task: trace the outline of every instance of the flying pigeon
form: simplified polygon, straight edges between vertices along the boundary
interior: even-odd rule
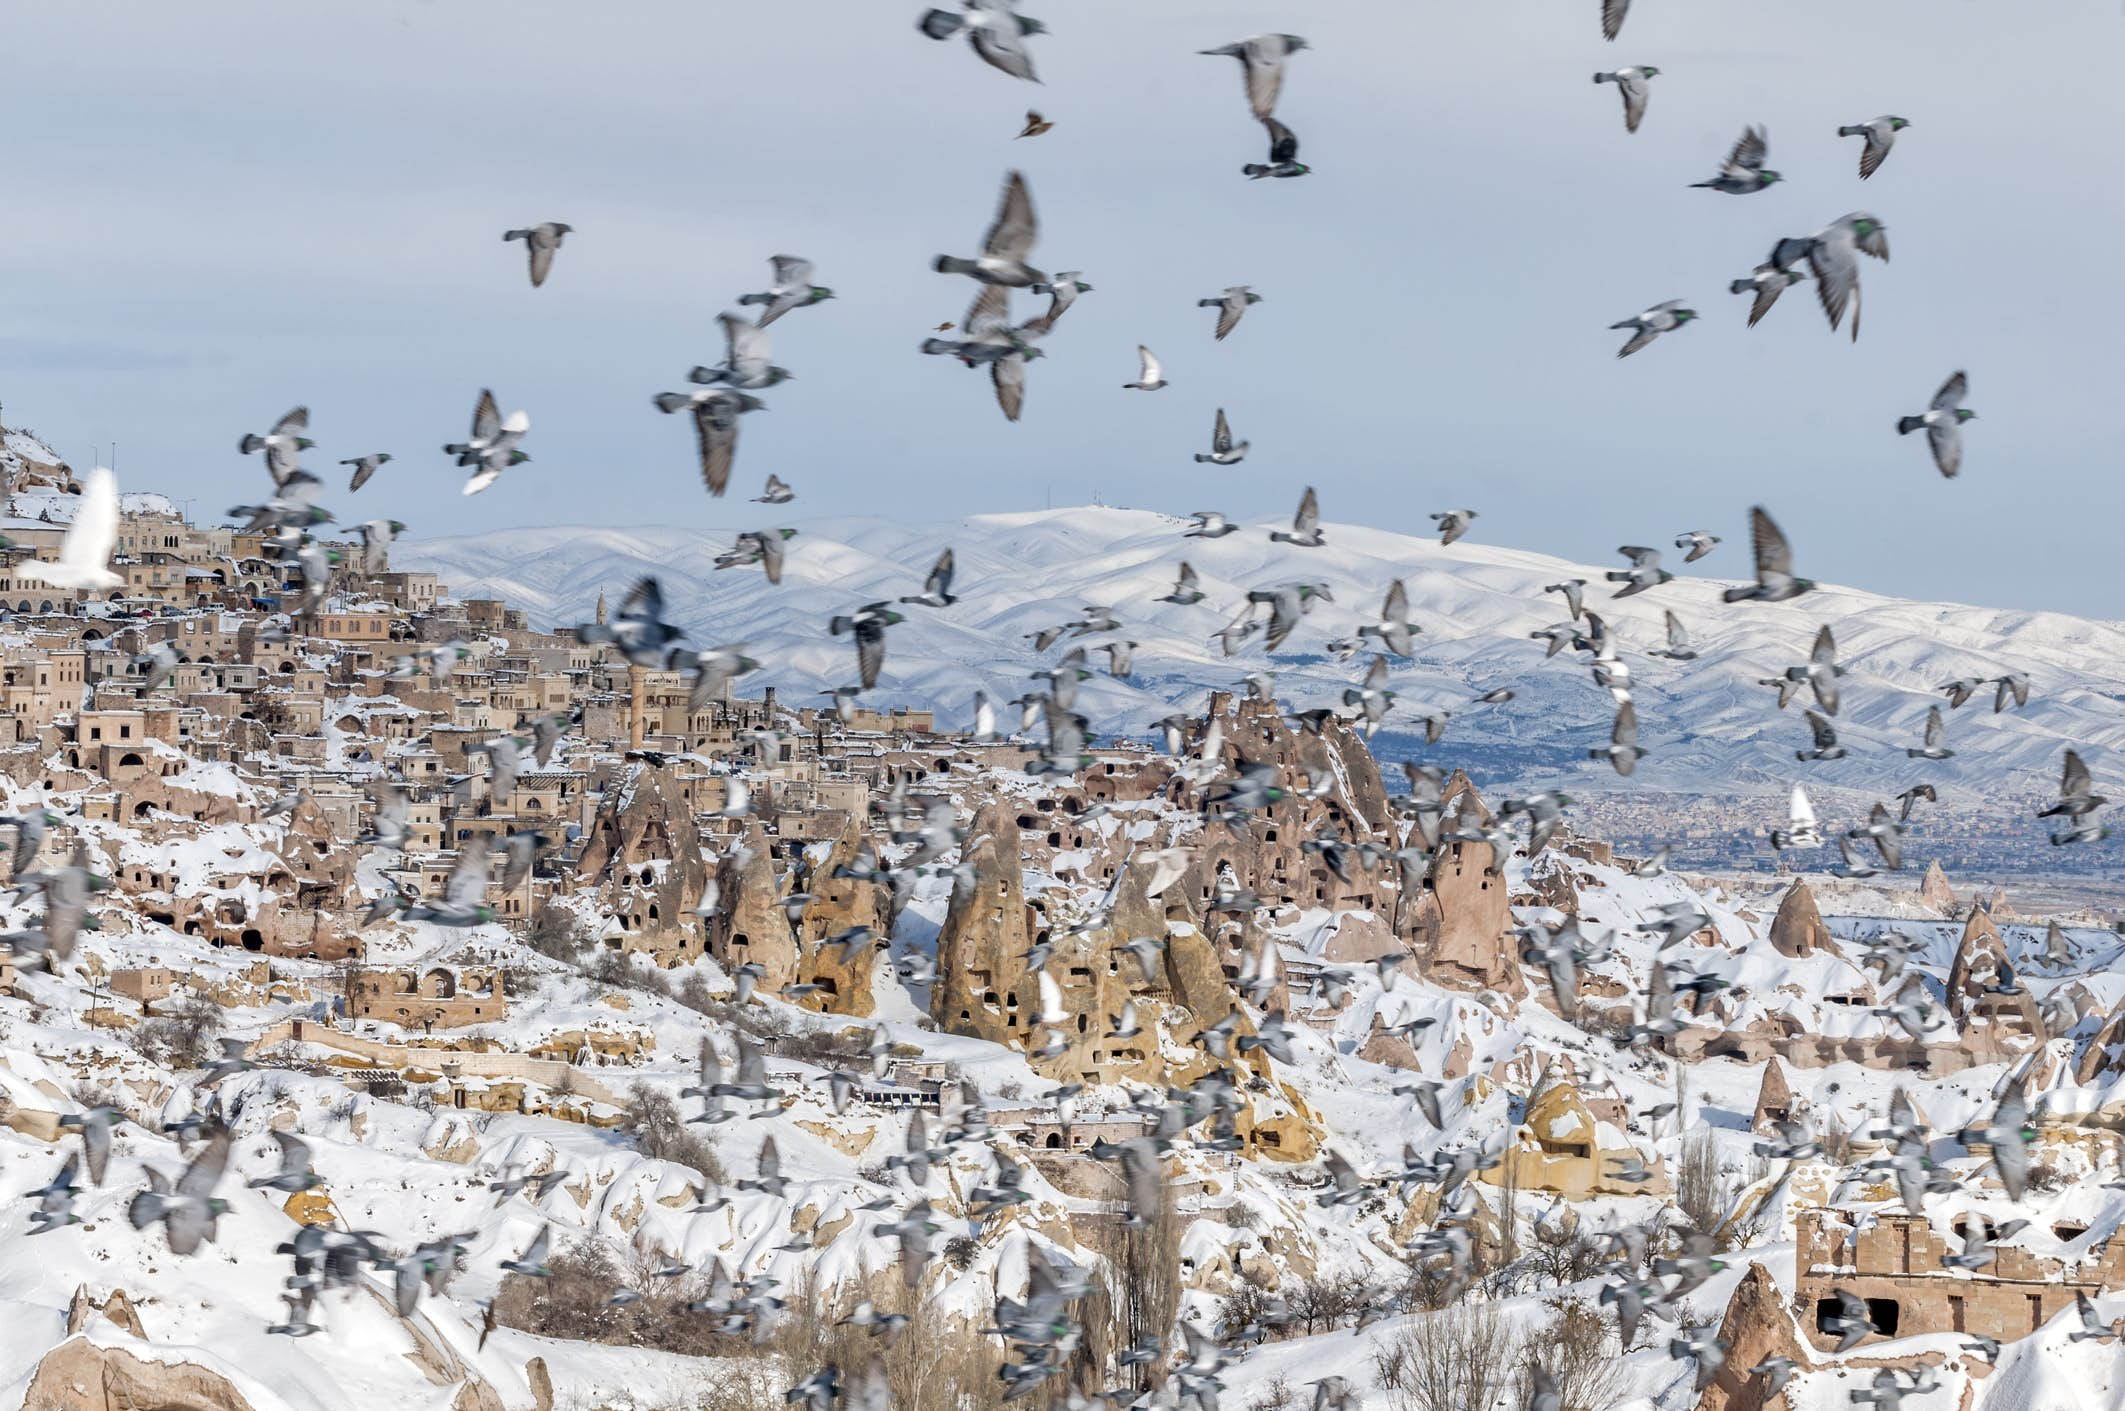
[[[1935,464],[1945,478],[1954,478],[1959,472],[1962,455],[1962,424],[1978,414],[1960,405],[1969,390],[1966,374],[1959,370],[1944,382],[1933,398],[1928,411],[1920,415],[1900,417],[1897,427],[1900,436],[1924,428]]]
[[[1726,194],[1748,194],[1760,191],[1782,179],[1781,173],[1763,168],[1768,152],[1767,134],[1762,128],[1752,126],[1746,129],[1714,179],[1693,184],[1693,188],[1711,189]]]
[[[1592,77],[1595,84],[1612,82],[1618,85],[1623,105],[1625,124],[1628,132],[1635,133],[1642,122],[1649,94],[1648,80],[1662,72],[1654,66],[1634,66],[1606,72],[1598,72]]]
[[[1838,136],[1863,136],[1865,141],[1859,162],[1859,173],[1862,179],[1871,178],[1886,159],[1900,131],[1911,124],[1904,117],[1885,115],[1863,123],[1841,126],[1838,130]]]
[[[547,222],[532,227],[507,231],[503,237],[505,242],[521,240],[526,244],[529,263],[530,284],[535,288],[542,286],[550,271],[556,251],[573,228],[568,224]]]

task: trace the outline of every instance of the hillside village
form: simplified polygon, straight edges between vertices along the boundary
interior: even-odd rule
[[[2125,987],[2118,934],[2094,914],[2018,915],[2008,895],[1929,872],[1841,884],[1799,862],[1774,896],[1625,857],[1534,799],[1482,798],[1442,745],[1407,776],[1340,713],[1295,713],[1241,685],[1190,710],[1174,746],[1095,737],[1078,768],[1055,773],[1030,737],[955,730],[924,709],[778,697],[772,664],[719,685],[630,663],[594,633],[535,630],[521,609],[391,565],[389,545],[318,533],[338,559],[320,593],[265,532],[194,524],[158,494],[124,497],[112,594],[58,594],[15,570],[58,555],[80,482],[41,441],[4,432],[0,676],[7,936],[0,936],[0,1395],[36,1408],[651,1407],[778,1406],[825,1355],[881,1359],[901,1406],[1192,1398],[1260,1411],[1304,1404],[1320,1377],[1367,1406],[1433,1411],[1410,1360],[1486,1336],[1509,1378],[1532,1356],[1576,1409],[1826,1407],[1885,1371],[1914,1408],[2098,1406],[2118,1383],[2125,1294]],[[136,1193],[221,1146],[225,1211],[194,1253],[137,1214]],[[1072,1331],[1045,1341],[983,1332],[1048,1291]],[[1997,1148],[2013,1101],[2033,1132],[2020,1178]],[[54,1176],[107,1123],[108,1166]],[[838,1327],[862,1307],[907,1319],[891,1337]],[[306,1165],[286,1182],[279,1134],[298,1137]]]

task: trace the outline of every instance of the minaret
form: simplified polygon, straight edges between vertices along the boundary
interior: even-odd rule
[[[601,590],[597,599],[595,613],[595,622],[601,626],[608,624],[606,594]]]

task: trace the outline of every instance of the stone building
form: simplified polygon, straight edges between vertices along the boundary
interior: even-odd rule
[[[1796,1297],[1802,1330],[1816,1348],[1827,1351],[1838,1339],[1821,1327],[1820,1319],[1837,1311],[1833,1290],[1845,1290],[1864,1300],[1878,1332],[1868,1342],[1923,1333],[1972,1333],[2010,1342],[2030,1334],[2061,1312],[2073,1309],[2077,1293],[2093,1298],[2125,1285],[2125,1241],[2114,1239],[2076,1262],[2046,1258],[2012,1245],[1997,1247],[1993,1262],[1976,1272],[1942,1264],[1950,1248],[1929,1219],[1885,1211],[1868,1217],[1845,1210],[1803,1210],[1796,1218]],[[2053,1236],[2076,1237],[2086,1232],[2061,1228]],[[1988,1225],[1982,1216],[1966,1217]]]
[[[495,1022],[508,1018],[500,972],[489,968],[438,966],[423,971],[365,970],[352,975],[347,983],[349,1015],[358,1020],[380,1020],[411,1029],[429,1030]]]

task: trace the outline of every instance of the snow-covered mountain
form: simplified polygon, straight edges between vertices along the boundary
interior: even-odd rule
[[[877,700],[935,707],[946,725],[967,723],[974,689],[1007,698],[1069,645],[1134,640],[1134,676],[1089,682],[1081,700],[1096,729],[1129,733],[1254,671],[1274,670],[1279,698],[1295,708],[1337,704],[1371,659],[1337,662],[1321,648],[1376,617],[1389,581],[1403,579],[1421,634],[1413,661],[1392,663],[1398,701],[1380,750],[1390,760],[1422,753],[1414,716],[1443,708],[1453,719],[1434,755],[1499,785],[1563,784],[1574,792],[1770,793],[1802,780],[1814,791],[1890,794],[1928,778],[1964,801],[2019,805],[2053,785],[2064,745],[2095,759],[2125,738],[2125,625],[2054,614],[1907,601],[1830,585],[1789,604],[1721,603],[1729,579],[1687,577],[1617,602],[1596,567],[1467,540],[1455,543],[1336,523],[1318,550],[1273,543],[1261,525],[1215,540],[1184,538],[1187,521],[1148,511],[1085,507],[912,524],[864,518],[795,519],[782,585],[771,588],[756,569],[716,572],[710,564],[735,530],[544,528],[404,544],[398,566],[436,571],[459,597],[502,596],[543,627],[587,620],[601,591],[615,604],[641,573],[660,577],[670,614],[701,643],[743,642],[765,665],[749,685],[776,684],[788,700],[853,679],[850,642],[826,634],[828,618],[862,603],[916,593],[935,554],[948,545],[957,553],[959,603],[944,610],[904,607],[909,621],[892,629]],[[1633,780],[1620,780],[1585,752],[1607,740],[1614,705],[1571,651],[1548,661],[1530,634],[1566,619],[1562,598],[1544,585],[1586,578],[1590,604],[1621,636],[1649,756]],[[1833,626],[1846,676],[1837,729],[1851,756],[1822,764],[1795,760],[1810,739],[1799,701],[1782,713],[1764,679],[1802,662],[1821,624]],[[1272,657],[1257,635],[1229,659],[1211,636],[1243,607],[1248,590],[1301,580],[1328,584],[1333,593]],[[2031,677],[2028,706],[1993,714],[1991,689],[1948,716],[1949,762],[1908,760],[1944,681],[2015,672]],[[1076,620],[1088,605],[1110,606],[1123,627],[1035,651],[1030,634]],[[1197,569],[1207,598],[1195,607],[1160,602],[1183,558]],[[1666,645],[1663,609],[1676,612],[1699,655],[1684,663],[1646,655]],[[1746,570],[1746,545],[1727,542],[1701,567],[1730,574]],[[1472,705],[1475,696],[1506,685],[1516,696],[1502,705]]]

